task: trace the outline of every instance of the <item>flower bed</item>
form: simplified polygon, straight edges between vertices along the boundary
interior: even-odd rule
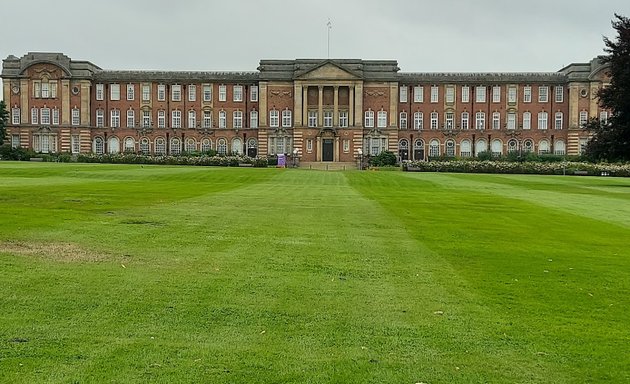
[[[407,162],[403,164],[403,170],[407,171],[430,172],[485,173],[514,174],[581,175],[585,175],[598,176],[602,175],[626,177],[630,176],[630,164],[614,164],[600,163],[596,164],[584,162],[556,162],[552,163],[536,162],[516,162],[494,161],[487,160],[479,161],[454,160],[450,161]]]
[[[89,163],[106,163],[129,164],[148,164],[171,165],[215,166],[230,166],[237,167],[246,164],[250,164],[255,167],[266,167],[267,163],[266,158],[253,158],[246,156],[210,156],[206,155],[196,156],[153,156],[134,154],[104,154],[100,155],[92,154],[81,154],[76,157],[76,162]]]

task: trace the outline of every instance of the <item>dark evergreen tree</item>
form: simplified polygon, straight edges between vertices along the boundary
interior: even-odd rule
[[[612,113],[606,122],[601,122],[596,119],[589,122],[586,127],[593,132],[593,136],[587,145],[586,156],[595,161],[605,160],[610,161],[630,161],[630,19],[616,13],[611,25],[617,32],[616,41],[604,37],[606,55],[601,58],[603,62],[609,64],[609,72],[611,79],[609,86],[600,90],[598,94],[600,105]]]
[[[1,102],[0,100],[0,145],[4,144],[4,140],[6,135],[6,127],[8,123],[8,118],[9,114],[6,108],[6,105],[3,99]]]

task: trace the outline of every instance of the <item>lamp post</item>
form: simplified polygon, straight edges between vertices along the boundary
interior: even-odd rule
[[[362,148],[358,148],[357,152],[359,159],[359,170],[362,170],[362,163],[363,153]]]
[[[293,166],[294,168],[297,167],[297,166],[298,149],[294,147],[293,151]]]

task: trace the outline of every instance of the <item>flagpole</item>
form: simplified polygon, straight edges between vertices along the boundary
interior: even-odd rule
[[[328,18],[327,27],[327,57],[330,58],[330,33],[332,28],[332,24],[330,20],[330,18]]]

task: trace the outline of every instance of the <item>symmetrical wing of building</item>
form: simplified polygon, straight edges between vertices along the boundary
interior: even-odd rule
[[[607,112],[601,109],[595,96],[597,90],[608,82],[606,67],[598,60],[570,65],[556,72],[542,73],[401,73],[396,61],[333,59],[262,60],[256,72],[209,72],[104,70],[89,62],[73,60],[61,53],[29,53],[20,58],[11,55],[2,62],[3,97],[10,112],[8,139],[12,146],[30,148],[38,152],[99,153],[129,152],[167,155],[214,150],[222,154],[273,155],[282,153],[298,155],[303,161],[354,161],[359,153],[375,155],[385,150],[393,151],[403,159],[420,160],[438,156],[474,157],[483,152],[502,154],[512,151],[577,155],[589,137],[582,127],[589,118],[607,119]]]

